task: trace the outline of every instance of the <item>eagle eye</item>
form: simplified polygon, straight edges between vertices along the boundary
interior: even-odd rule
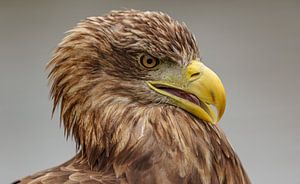
[[[139,63],[145,68],[149,69],[153,69],[154,68],[160,64],[160,60],[156,58],[149,55],[142,55],[139,59]]]

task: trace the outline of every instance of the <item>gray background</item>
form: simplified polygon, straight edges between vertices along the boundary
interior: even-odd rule
[[[259,184],[300,183],[300,125],[299,121],[300,95],[300,0],[265,1],[259,0],[254,1],[230,0],[184,1],[141,1],[125,0],[116,2],[86,1],[0,1],[0,150],[0,183],[6,183],[39,170],[54,166],[70,158],[75,152],[74,144],[70,141],[66,141],[63,135],[63,130],[59,127],[58,114],[51,120],[51,103],[48,96],[49,89],[44,68],[57,44],[64,36],[64,32],[70,29],[80,20],[88,16],[102,15],[113,9],[128,8],[147,10],[158,10],[166,12],[180,21],[184,21],[194,33],[198,41],[203,58],[206,64],[220,75],[227,89],[228,99],[228,105],[224,117],[220,123],[240,157],[253,182]]]

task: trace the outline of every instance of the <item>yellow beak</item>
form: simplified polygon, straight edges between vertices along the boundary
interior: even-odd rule
[[[148,82],[149,87],[155,91],[170,98],[170,103],[183,109],[189,112],[195,116],[205,121],[215,124],[220,120],[225,110],[226,103],[226,99],[225,90],[221,81],[217,75],[211,70],[202,63],[198,61],[194,60],[183,70],[182,74],[181,81],[176,80],[172,81],[152,81]],[[214,105],[217,111],[217,116],[210,106],[209,105]]]

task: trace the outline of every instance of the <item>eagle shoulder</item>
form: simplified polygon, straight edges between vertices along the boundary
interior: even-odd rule
[[[34,174],[13,182],[13,184],[70,184],[115,184],[119,183],[116,178],[113,172],[107,171],[95,172],[97,171],[92,171],[89,167],[86,162],[82,162],[78,159],[78,155],[69,161],[59,166],[53,168],[38,172]]]

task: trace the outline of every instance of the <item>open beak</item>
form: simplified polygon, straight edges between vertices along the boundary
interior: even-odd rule
[[[176,80],[172,81],[149,81],[148,84],[151,89],[157,92],[170,98],[170,103],[183,109],[189,112],[200,119],[215,124],[220,120],[225,110],[226,102],[225,90],[221,81],[217,75],[211,70],[202,63],[196,60],[194,60],[183,70],[182,74],[181,81]],[[214,112],[210,105],[214,106],[217,112]]]

